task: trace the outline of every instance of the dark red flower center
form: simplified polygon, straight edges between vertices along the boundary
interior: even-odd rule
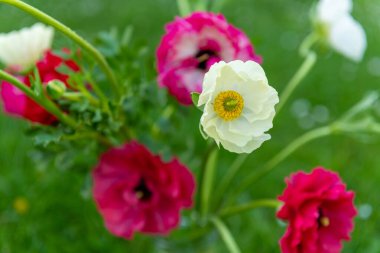
[[[206,49],[204,50],[200,50],[195,56],[198,61],[198,63],[197,68],[203,70],[207,70],[207,63],[209,59],[213,56],[217,56],[217,55],[214,51]]]
[[[142,201],[147,201],[151,199],[152,195],[152,193],[147,186],[145,181],[142,177],[142,179],[140,179],[139,184],[133,189],[135,193],[137,198]]]

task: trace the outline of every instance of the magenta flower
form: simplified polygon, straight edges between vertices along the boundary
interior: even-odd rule
[[[303,172],[299,172],[291,176],[291,178],[286,180],[287,184],[287,188],[279,198],[284,204],[277,214],[278,218],[289,221],[288,229],[280,242],[281,249],[283,253],[339,253],[342,248],[342,240],[350,240],[350,233],[353,229],[353,219],[357,213],[353,203],[354,195],[353,191],[347,191],[345,185],[341,180],[337,174],[321,168],[315,168],[310,175]]]
[[[176,20],[166,26],[166,32],[158,48],[157,53],[158,70],[159,74],[158,81],[161,87],[167,87],[171,95],[175,96],[179,102],[185,105],[192,104],[190,92],[202,92],[202,83],[204,75],[213,64],[222,60],[226,62],[234,60],[252,60],[261,63],[261,57],[256,55],[248,37],[242,32],[227,22],[223,15],[204,12],[196,12],[185,18],[176,18]]]
[[[176,159],[166,163],[162,161],[160,157],[154,155],[142,145],[134,141],[119,148],[112,148],[102,156],[98,165],[93,173],[94,186],[93,191],[95,201],[109,231],[117,236],[129,239],[133,237],[134,232],[139,232],[153,234],[166,234],[171,230],[178,226],[180,219],[180,212],[182,208],[188,208],[192,206],[195,187],[194,177],[190,171]]]
[[[11,84],[4,81],[1,84],[1,99],[3,103],[4,111],[9,114],[24,118],[32,122],[48,125],[54,124],[57,120],[53,115],[48,112],[18,89]],[[65,65],[73,71],[80,71],[78,66],[73,60],[66,60],[48,51],[44,55],[43,59],[39,60],[36,64],[40,77],[42,83],[45,85],[52,80],[58,80],[63,82],[68,86],[68,82],[69,76],[58,71],[59,66]],[[27,86],[31,86],[30,78],[34,75],[32,71],[24,76],[18,75],[18,79]]]

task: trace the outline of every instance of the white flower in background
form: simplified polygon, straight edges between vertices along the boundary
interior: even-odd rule
[[[362,26],[351,16],[352,6],[352,0],[320,0],[317,6],[317,22],[322,28],[323,34],[332,48],[347,57],[355,61],[359,61],[363,58],[367,45],[366,35]]]
[[[275,115],[275,106],[279,101],[278,95],[275,89],[269,86],[265,73],[261,66],[253,61],[242,62],[238,60],[227,63],[222,61],[213,65],[205,76],[203,84],[203,91],[200,96],[198,102],[198,106],[204,106],[203,113],[201,120],[201,125],[205,134],[214,139],[218,145],[221,144],[227,151],[238,153],[249,153],[260,147],[264,141],[268,140],[272,137],[264,132],[272,128],[272,122]]]
[[[21,68],[20,70],[24,70],[30,67],[39,60],[39,59],[46,50],[50,49],[52,42],[54,34],[53,28],[38,23],[30,27],[21,29],[21,30],[3,34],[0,34],[0,61],[8,67]]]

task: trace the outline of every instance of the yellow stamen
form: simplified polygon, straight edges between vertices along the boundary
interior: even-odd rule
[[[139,199],[143,198],[144,194],[142,191],[137,191],[136,193],[135,191],[136,198]]]
[[[241,114],[243,110],[244,106],[244,99],[238,92],[231,90],[228,91],[224,91],[219,93],[215,99],[214,102],[214,110],[219,117],[226,121],[231,121],[239,117]]]
[[[319,219],[320,224],[324,227],[328,227],[330,225],[330,221],[328,217],[324,216]]]
[[[204,54],[203,54],[196,59],[200,62],[204,62],[207,61],[210,57],[210,55],[206,53]]]

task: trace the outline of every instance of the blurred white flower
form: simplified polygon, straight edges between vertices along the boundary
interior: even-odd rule
[[[352,0],[320,0],[317,6],[317,21],[322,27],[323,33],[331,47],[345,56],[355,61],[359,61],[363,58],[367,45],[366,35],[362,26],[351,16],[352,6]]]
[[[54,34],[53,28],[38,23],[30,27],[21,29],[21,30],[3,34],[0,34],[0,61],[8,67],[12,67],[17,69],[24,70],[30,67],[39,60],[43,53],[51,47],[52,41]]]
[[[272,122],[275,115],[275,106],[279,101],[278,95],[275,89],[269,85],[264,71],[260,65],[252,61],[243,62],[238,60],[227,63],[222,61],[213,65],[205,76],[203,84],[203,91],[198,100],[198,106],[204,106],[201,123],[204,133],[215,140],[218,145],[221,144],[227,151],[238,153],[249,153],[260,147],[264,141],[268,140],[272,137],[264,132],[272,128]]]

